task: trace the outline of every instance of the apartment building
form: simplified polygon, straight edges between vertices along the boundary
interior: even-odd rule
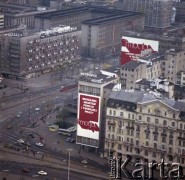
[[[175,86],[174,84],[174,97],[176,100],[181,99],[185,99],[185,86],[184,85],[180,85],[176,84]]]
[[[77,61],[80,55],[80,49],[79,40],[80,32],[76,28],[72,28],[68,26],[60,26],[62,27],[57,27],[46,31],[36,32],[38,33],[23,31],[18,31],[11,33],[6,34],[2,36],[1,49],[1,59],[0,63],[1,73],[8,77],[26,77],[28,78],[32,76],[36,76],[42,73],[49,71],[53,68],[59,66],[63,66],[66,62],[71,64]]]
[[[167,78],[169,82],[177,83],[175,82],[179,81],[177,79],[179,72],[184,71],[185,71],[185,60],[184,62],[185,56],[185,51],[169,51],[165,53],[164,59],[162,63],[161,70],[162,74],[161,75],[166,78]],[[183,81],[183,78],[182,79]]]
[[[95,74],[91,72],[87,73],[81,73],[80,78],[79,76],[78,93],[78,101],[77,124],[77,132],[76,143],[81,145],[81,148],[85,149],[86,151],[90,151],[98,153],[98,152],[102,153],[104,147],[103,147],[105,136],[105,107],[106,99],[112,90],[114,86],[114,84],[118,83],[118,79],[114,76],[110,76],[100,73]]]
[[[170,164],[174,162],[181,163],[182,166],[185,166],[185,120],[185,101],[177,101],[160,96],[143,92],[138,92],[122,90],[118,92],[112,92],[109,97],[107,101],[106,122],[106,128],[105,151],[106,156],[108,157],[112,154],[115,156],[119,156],[125,159],[127,155],[131,155],[134,161],[151,162],[161,162],[162,157],[165,161]]]
[[[135,87],[135,83],[139,80],[144,78],[147,79],[152,79],[150,80],[157,78],[161,75],[161,60],[162,59],[158,58],[156,59],[152,61],[151,60],[152,64],[149,64],[145,62],[137,61],[131,61],[121,66],[120,73],[120,80],[122,85],[122,89],[134,89]],[[148,62],[150,62],[149,60]]]
[[[146,27],[155,28],[160,28],[160,29],[169,27],[171,23],[172,9],[173,5],[173,1],[171,0],[149,0],[145,1],[141,0],[119,0],[117,3],[116,7],[119,9],[121,9],[127,11],[140,12],[145,14],[145,25]]]

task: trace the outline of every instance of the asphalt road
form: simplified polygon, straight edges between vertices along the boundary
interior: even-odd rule
[[[22,163],[12,162],[0,161],[0,170],[2,175],[6,177],[6,173],[9,174],[9,173],[14,174],[23,175],[28,177],[32,177],[34,179],[46,179],[50,180],[54,179],[63,180],[67,180],[68,178],[68,171],[59,169],[61,170],[55,169],[50,167],[50,168],[42,166],[37,165],[33,165]],[[78,173],[77,173],[70,171],[69,176],[71,180],[102,180],[99,178],[91,177]],[[38,175],[38,172],[41,171],[41,170],[47,172],[47,175]],[[25,168],[27,169],[31,172],[27,173],[21,171]]]

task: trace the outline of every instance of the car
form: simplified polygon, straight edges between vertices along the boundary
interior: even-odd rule
[[[40,111],[40,108],[35,108],[35,111]]]
[[[18,139],[20,140],[18,140],[16,141],[20,143],[24,143],[26,142],[22,139]]]
[[[75,140],[71,138],[69,142],[71,143],[75,143]]]
[[[17,114],[16,117],[19,118],[22,116],[19,114]]]
[[[41,147],[45,146],[41,143],[36,143],[37,146]]]
[[[25,168],[24,169],[23,167],[22,172],[27,173],[31,172],[30,171],[29,169]]]
[[[67,138],[66,141],[66,142],[70,142],[71,138]]]
[[[47,175],[47,172],[46,172],[42,170],[37,173],[40,175]]]
[[[87,164],[87,161],[86,160],[82,160],[81,163],[86,164]]]

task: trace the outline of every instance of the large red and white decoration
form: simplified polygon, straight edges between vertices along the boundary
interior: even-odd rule
[[[128,37],[124,36],[123,35],[122,40],[121,58],[120,63],[121,65],[131,61],[138,61],[138,59],[144,56],[150,55],[151,53],[156,52],[158,51],[159,43],[158,41],[144,39],[132,37]]]
[[[100,97],[88,95],[82,94],[80,92],[78,102],[78,110],[77,129],[77,136],[80,136],[94,139],[98,140],[99,139],[99,135],[100,113]]]

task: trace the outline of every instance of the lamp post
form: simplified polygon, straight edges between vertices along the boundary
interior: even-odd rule
[[[70,152],[74,149],[67,149],[68,153],[69,153],[68,166],[68,180],[69,180],[70,167]]]

